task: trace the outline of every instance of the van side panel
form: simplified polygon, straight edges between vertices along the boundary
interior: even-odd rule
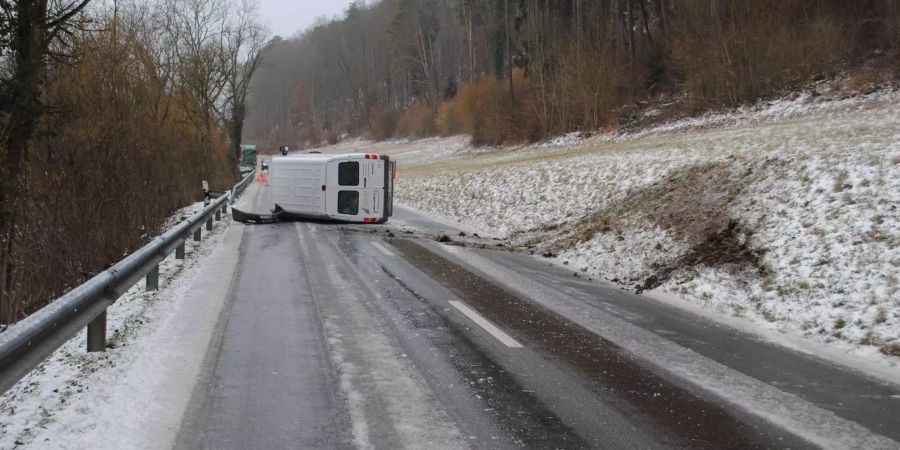
[[[313,217],[325,217],[325,196],[322,187],[325,183],[325,164],[318,161],[312,161],[306,162],[281,160],[275,159],[270,170],[270,185],[272,189],[272,199],[274,204],[282,208],[286,213],[300,216]]]

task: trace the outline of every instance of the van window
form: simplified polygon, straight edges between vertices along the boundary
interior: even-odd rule
[[[359,163],[354,161],[355,162],[343,162],[338,164],[338,182],[340,186],[359,186],[359,176],[360,172],[359,167]]]
[[[359,191],[338,191],[338,213],[346,215],[357,215],[359,208]]]

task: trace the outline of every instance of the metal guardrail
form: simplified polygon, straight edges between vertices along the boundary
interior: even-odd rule
[[[146,288],[150,292],[158,289],[159,275],[159,263],[174,251],[176,259],[185,259],[185,241],[192,236],[195,241],[200,241],[203,225],[208,230],[212,230],[213,221],[219,221],[223,213],[253,180],[254,173],[250,173],[227,193],[212,201],[202,210],[161,235],[110,268],[77,287],[43,308],[0,333],[0,394],[5,392],[85,327],[87,327],[87,351],[92,352],[104,351],[106,347],[106,309],[145,276]]]

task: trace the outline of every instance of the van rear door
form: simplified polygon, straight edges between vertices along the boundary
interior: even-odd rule
[[[385,161],[377,157],[377,155],[367,155],[366,159],[361,162],[363,162],[364,176],[363,184],[365,189],[383,189],[385,186],[384,173]]]
[[[357,222],[377,222],[386,219],[385,210],[386,205],[385,190],[385,168],[389,165],[388,161],[380,159],[375,155],[368,154],[340,158],[328,163],[328,182],[326,187],[326,214],[338,220]]]
[[[364,215],[364,204],[365,198],[363,186],[363,166],[360,160],[339,160],[329,162],[327,168],[327,186],[322,186],[326,191],[326,214],[338,220],[351,221],[362,221],[361,217]]]

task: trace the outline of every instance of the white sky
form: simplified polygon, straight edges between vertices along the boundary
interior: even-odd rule
[[[352,0],[259,0],[260,14],[269,25],[273,35],[279,35],[286,38],[294,35],[312,25],[317,17],[324,16],[330,18],[336,15],[341,16]]]

